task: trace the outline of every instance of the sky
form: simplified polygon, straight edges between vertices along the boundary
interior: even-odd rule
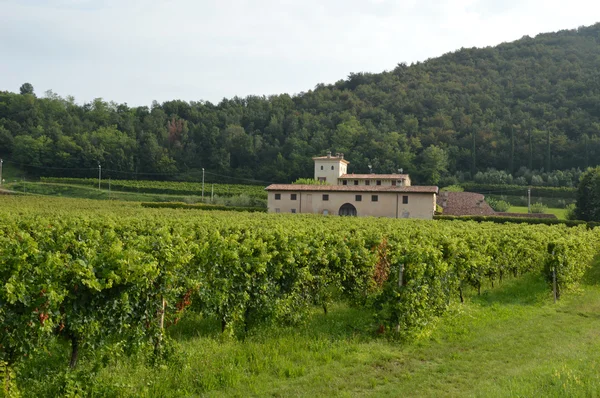
[[[139,106],[176,99],[217,103],[224,98],[249,95],[296,94],[310,90],[320,83],[332,83],[345,78],[352,72],[380,72],[393,69],[398,63],[422,61],[465,47],[485,47],[547,32],[593,24],[600,21],[600,1],[594,0],[325,0],[49,0],[0,0],[0,90],[18,92],[22,82],[32,83],[39,97],[49,90],[64,97],[72,95],[79,104],[96,98]]]

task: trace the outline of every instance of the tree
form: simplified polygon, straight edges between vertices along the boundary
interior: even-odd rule
[[[25,83],[21,85],[20,90],[20,94],[25,95],[25,94],[29,94],[34,95],[34,88],[32,84],[29,83]]]
[[[575,214],[577,219],[588,221],[600,221],[600,166],[588,169],[581,177],[576,194],[576,205]]]
[[[447,171],[448,157],[444,150],[434,145],[431,145],[425,149],[421,155],[421,175],[423,178],[425,183],[434,185],[438,183],[443,173]]]

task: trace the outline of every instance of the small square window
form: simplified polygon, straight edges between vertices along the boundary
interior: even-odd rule
[[[355,201],[359,202],[362,201],[362,195],[355,195]]]
[[[318,181],[326,182],[324,181],[326,181],[326,177],[318,177]]]
[[[280,213],[280,209],[279,208],[275,208],[275,213]]]
[[[371,199],[373,203],[374,202],[378,202],[378,195],[372,195]]]
[[[322,199],[324,201],[328,201],[329,199],[329,195],[327,194],[323,194]]]
[[[291,209],[291,213],[294,214],[296,214],[296,209]]]
[[[281,195],[280,193],[276,193],[275,196],[275,200],[279,200],[281,199]]]
[[[376,183],[376,185],[379,185],[377,186],[381,185],[381,180],[377,180]]]
[[[396,186],[397,185],[397,181],[396,180],[392,180],[391,184],[392,186]]]
[[[342,185],[347,185],[347,180],[343,180],[342,183]]]
[[[370,181],[369,180],[365,180],[365,185],[369,186],[370,185]]]
[[[359,185],[359,184],[358,180],[354,180],[354,185]]]
[[[297,194],[291,194],[290,197],[291,200],[297,200]]]
[[[402,198],[402,203],[404,204],[408,204],[408,196],[404,195]]]

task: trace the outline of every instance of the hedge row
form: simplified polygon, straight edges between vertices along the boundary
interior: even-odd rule
[[[198,204],[189,204],[181,202],[141,202],[142,207],[151,208],[165,208],[184,209],[209,210],[235,211],[240,212],[265,212],[268,210],[265,208],[253,207],[241,207],[217,205],[205,204],[200,203]]]
[[[513,185],[489,184],[467,183],[462,183],[461,185],[465,191],[486,194],[491,194],[500,195],[504,194],[511,195],[518,195],[518,192],[522,192],[522,196],[526,196],[528,187],[527,186]],[[576,192],[576,188],[564,187],[529,187],[531,190],[531,195],[537,197],[547,197],[571,199],[575,199]]]
[[[578,220],[564,220],[548,218],[518,217],[494,216],[461,216],[439,215],[432,217],[436,220],[449,220],[470,221],[483,222],[506,223],[521,223],[534,224],[557,225],[565,225],[568,227],[573,227],[581,225],[585,225],[589,228],[592,228],[600,226],[600,222],[589,222]]]

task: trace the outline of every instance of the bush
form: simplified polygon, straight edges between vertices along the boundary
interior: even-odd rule
[[[459,185],[450,185],[445,187],[440,190],[442,192],[464,192],[464,188]]]
[[[547,206],[539,202],[535,202],[537,203],[532,204],[530,208],[530,212],[532,213],[539,214],[545,214],[548,208]]]
[[[575,220],[577,219],[576,212],[576,208],[575,204],[572,204],[572,203],[565,206],[566,212],[566,219],[569,220]]]
[[[486,197],[486,201],[494,211],[499,212],[507,212],[511,205],[507,201],[503,200],[498,200],[491,197]]]
[[[330,185],[328,182],[324,181],[316,180],[312,178],[298,178],[297,180],[292,183],[293,184],[312,185]]]

